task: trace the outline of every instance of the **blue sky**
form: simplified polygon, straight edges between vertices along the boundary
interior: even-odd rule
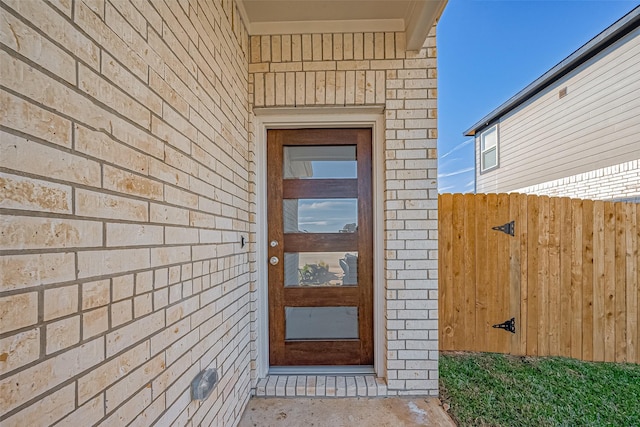
[[[637,0],[450,0],[438,25],[437,41],[438,49],[439,185],[440,193],[466,192],[474,190],[474,150],[472,138],[465,137],[461,134],[483,117],[616,21],[639,4]]]

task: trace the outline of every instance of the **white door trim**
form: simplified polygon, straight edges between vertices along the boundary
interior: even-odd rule
[[[373,203],[373,230],[374,306],[374,369],[377,377],[385,377],[384,343],[386,339],[384,331],[384,284],[383,255],[384,231],[383,227],[384,153],[384,106],[368,107],[275,108],[263,109],[254,109],[254,125],[256,148],[256,176],[257,244],[256,248],[257,266],[257,299],[256,306],[257,334],[256,338],[257,354],[256,367],[258,379],[268,376],[269,366],[268,284],[267,269],[267,225],[266,192],[267,188],[266,135],[268,129],[298,128],[305,127],[313,128],[372,127]]]

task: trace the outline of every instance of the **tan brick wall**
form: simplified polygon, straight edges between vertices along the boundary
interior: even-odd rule
[[[197,425],[234,425],[250,394],[249,292],[251,275],[249,251],[240,247],[240,237],[250,238],[252,220],[249,163],[248,73],[249,39],[233,0],[0,0],[0,267],[0,422],[1,426],[50,425]],[[212,396],[202,404],[191,400],[189,386],[196,374],[207,367],[217,367],[221,379]]]
[[[383,106],[385,118],[384,163],[384,188],[381,196],[384,206],[384,260],[375,260],[384,263],[385,313],[381,314],[385,330],[385,370],[389,394],[438,394],[437,214],[437,72],[435,26],[420,52],[405,51],[405,33],[358,33],[251,36],[249,74],[251,99],[255,108],[329,106]],[[254,361],[258,356],[256,346],[252,345]]]

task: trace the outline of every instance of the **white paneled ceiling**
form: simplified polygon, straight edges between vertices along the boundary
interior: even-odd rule
[[[340,32],[407,31],[407,48],[414,50],[421,47],[431,27],[440,16],[446,4],[446,0],[305,0],[239,0],[240,9],[251,35],[268,34],[282,34]]]

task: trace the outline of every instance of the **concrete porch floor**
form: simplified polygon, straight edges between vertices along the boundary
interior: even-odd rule
[[[367,398],[363,397],[352,398],[268,398],[252,397],[239,423],[239,427],[355,427],[364,426],[368,427],[435,426],[448,426],[455,427],[455,424],[442,407],[438,398],[412,397]]]

